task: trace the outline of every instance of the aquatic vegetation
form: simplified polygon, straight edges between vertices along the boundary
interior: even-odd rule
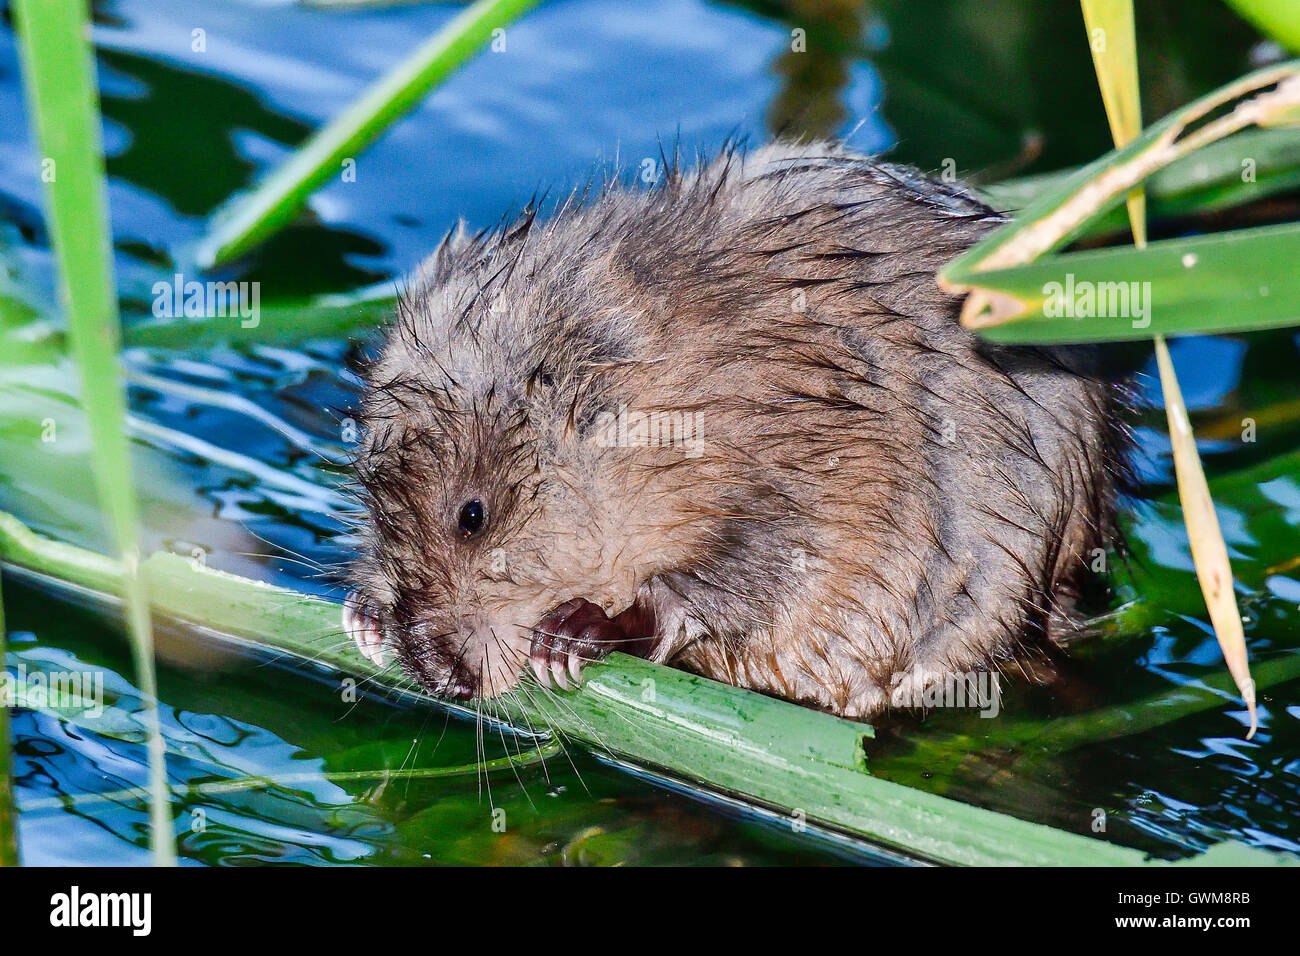
[[[48,222],[61,276],[61,298],[82,383],[82,399],[92,438],[93,479],[125,569],[123,594],[135,655],[136,673],[145,701],[149,735],[152,842],[156,864],[169,865],[175,862],[171,819],[165,791],[166,769],[156,710],[157,696],[152,628],[144,586],[136,572],[140,556],[137,507],[124,430],[125,398],[121,382],[117,298],[109,252],[111,245],[105,205],[97,98],[87,35],[86,5],[81,0],[19,1],[15,13],[24,41],[24,76],[46,169],[50,201]]]
[[[1056,330],[1072,325],[1061,337],[1068,341],[1107,341],[1107,331],[1094,321],[1082,325],[1076,320],[1108,318],[1145,332],[1152,324],[1151,302],[1159,298],[1161,323],[1153,332],[1178,481],[1193,558],[1218,641],[1252,719],[1248,739],[1257,729],[1256,700],[1228,557],[1163,332],[1201,330],[1193,323],[1215,315],[1213,331],[1254,329],[1293,323],[1300,310],[1298,290],[1284,288],[1300,235],[1298,226],[1204,236],[1190,249],[1176,241],[1161,244],[1164,274],[1143,253],[1147,250],[1145,196],[1140,185],[1152,172],[1250,125],[1265,127],[1300,122],[1300,64],[1283,65],[1248,77],[1169,116],[1138,141],[1141,124],[1132,0],[1084,0],[1083,9],[1117,153],[1086,168],[1056,193],[1021,211],[1016,223],[983,241],[942,272],[939,281],[953,291],[973,290],[963,307],[962,324],[987,332],[1038,313]],[[1028,296],[1041,303],[1038,309],[1014,294],[985,284],[981,273],[994,270],[1012,271],[1077,236],[1084,222],[1121,197],[1127,202],[1135,250],[1110,254],[1097,279],[1076,277],[1069,263],[1052,262],[1069,285],[1087,292],[1100,289],[1108,298],[1085,309],[1059,307],[1061,283],[1053,277],[1028,290]],[[1231,113],[1188,133],[1191,124],[1240,99]],[[1010,340],[1037,343],[1063,340],[1051,333],[1036,335],[1031,331]],[[1265,303],[1262,309],[1240,308],[1242,301]],[[1233,308],[1215,306],[1231,298]]]

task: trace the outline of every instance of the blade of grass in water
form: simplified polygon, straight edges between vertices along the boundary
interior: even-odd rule
[[[1178,488],[1194,563],[1214,631],[1231,674],[1249,711],[1250,725],[1246,738],[1253,738],[1258,726],[1255,685],[1251,679],[1242,621],[1237,604],[1229,558],[1165,337],[1156,335],[1154,342],[1168,422]],[[1137,55],[1132,0],[1081,0],[1096,70],[1115,145],[1120,149],[1137,138],[1142,127],[1139,94]],[[1140,188],[1129,193],[1127,202],[1135,245],[1140,248],[1146,245],[1145,205]]]
[[[211,231],[196,250],[200,267],[211,267],[233,259],[276,232],[294,217],[311,193],[332,176],[339,174],[343,161],[354,158],[397,119],[416,105],[430,89],[482,48],[493,32],[536,4],[539,0],[477,0],[398,66],[363,93],[351,106],[311,137],[296,153],[251,193],[235,197],[213,216]]]
[[[177,799],[184,800],[262,789],[290,789],[297,784],[311,784],[321,781],[343,784],[350,783],[386,783],[397,780],[427,780],[477,776],[507,770],[515,771],[545,763],[550,758],[562,753],[562,746],[554,740],[527,751],[460,766],[358,771],[312,772],[235,778],[191,784],[178,790]],[[24,813],[65,810],[72,806],[82,810],[88,805],[107,802],[116,803],[144,798],[147,794],[139,788],[129,788],[105,793],[73,794],[36,800],[25,806]]]
[[[1138,135],[1142,127],[1135,33],[1131,0],[1080,0],[1095,68],[1113,140],[1117,148],[1126,145]],[[1145,246],[1146,236],[1145,194],[1142,187],[1132,189],[1125,200],[1136,245]]]
[[[494,714],[514,727],[544,729],[602,754],[669,771],[675,776],[789,812],[802,811],[808,819],[937,861],[956,864],[1133,865],[1144,862],[1142,854],[1107,842],[1058,831],[873,777],[863,762],[862,744],[872,728],[617,653],[590,667],[579,690],[558,695],[533,692],[499,699]],[[201,566],[180,555],[154,554],[143,564],[157,612],[324,666],[357,675],[395,692],[403,686],[398,676],[364,660],[348,641],[339,642],[339,605]],[[121,591],[121,565],[108,558],[36,535],[11,516],[0,512],[0,558],[31,576],[111,595]],[[1177,709],[1161,698],[1139,703],[1131,717],[1149,727],[1224,703],[1210,692],[1191,698],[1179,687]],[[473,712],[443,701],[439,706],[473,717]],[[1253,862],[1270,862],[1270,854],[1255,852]]]
[[[119,334],[106,206],[97,94],[88,36],[86,0],[16,0],[14,10],[20,33],[24,83],[41,153],[41,168],[48,187],[48,227],[59,268],[61,301],[65,309],[73,351],[81,374],[82,402],[91,427],[94,482],[116,547],[123,556],[126,619],[149,733],[148,743],[149,787],[152,795],[150,839],[155,862],[163,866],[175,862],[174,827],[168,800],[163,745],[158,726],[157,695],[148,599],[140,573],[136,504],[124,428],[125,400],[118,352]]]
[[[11,750],[8,701],[0,699],[0,867],[18,865],[15,804],[13,799]],[[3,672],[6,647],[6,634],[3,607],[2,582],[0,580],[0,672]]]

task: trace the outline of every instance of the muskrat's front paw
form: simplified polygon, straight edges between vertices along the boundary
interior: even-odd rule
[[[378,618],[372,614],[368,606],[358,599],[355,594],[349,594],[345,599],[342,610],[342,628],[354,640],[360,653],[373,663],[381,667],[386,664],[386,653],[383,645],[382,634]]]
[[[607,617],[602,607],[583,599],[573,599],[560,605],[542,617],[533,631],[530,659],[532,669],[542,686],[549,686],[552,680],[562,689],[570,690],[570,677],[575,684],[580,683],[581,666],[586,662],[598,660],[627,640],[621,625]]]

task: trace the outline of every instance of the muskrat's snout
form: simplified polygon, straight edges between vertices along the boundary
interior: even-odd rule
[[[462,700],[494,697],[516,686],[531,657],[530,630],[512,625],[497,625],[478,614],[463,615],[447,621],[389,621],[354,592],[345,599],[342,612],[343,630],[352,638],[361,654],[381,668],[395,661],[433,696]]]
[[[528,670],[543,688],[569,689],[582,683],[582,667],[615,649],[646,657],[654,650],[654,615],[646,607],[636,604],[611,619],[599,605],[578,597],[564,602],[543,615],[534,627],[497,626],[476,615],[461,617],[454,628],[440,629],[426,622],[383,628],[379,616],[355,595],[349,595],[343,606],[343,626],[362,654],[378,666],[387,666],[391,649],[401,666],[434,696],[463,700],[495,697],[515,687]]]
[[[456,638],[456,630],[434,636],[425,625],[402,627],[382,624],[379,612],[354,593],[347,596],[342,607],[342,626],[345,633],[352,638],[361,654],[377,666],[386,668],[394,657],[422,685],[437,696],[459,699],[469,699],[477,694],[478,677],[470,671],[462,658],[455,654],[448,655],[446,642]]]

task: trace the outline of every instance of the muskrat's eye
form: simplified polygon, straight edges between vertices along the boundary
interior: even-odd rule
[[[458,530],[462,537],[469,538],[475,536],[483,527],[486,517],[485,508],[480,500],[475,499],[468,502],[461,509],[458,522]]]

